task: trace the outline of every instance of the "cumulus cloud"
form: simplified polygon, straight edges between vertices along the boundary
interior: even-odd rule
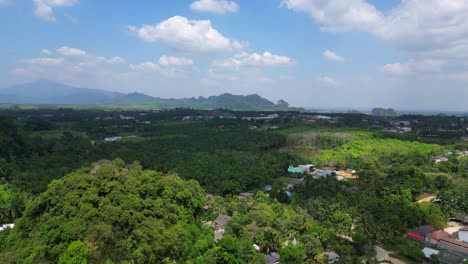
[[[49,50],[47,49],[43,49],[42,48],[41,53],[46,55],[50,55],[53,53]]]
[[[440,72],[445,64],[445,62],[441,60],[422,60],[418,61],[412,60],[406,63],[399,63],[387,64],[383,66],[382,70],[385,74],[396,77],[399,76],[399,77],[408,75],[416,73],[429,73]]]
[[[66,46],[64,46],[58,49],[57,48],[57,52],[65,56],[74,57],[81,56],[85,56],[87,53],[84,51],[79,49],[73,48]]]
[[[198,0],[194,2],[190,5],[191,9],[198,12],[206,12],[218,14],[235,13],[239,11],[239,4],[233,1],[221,0]]]
[[[53,8],[60,7],[69,7],[73,6],[79,2],[79,0],[34,0],[35,5],[36,7],[35,11],[35,15],[46,21],[55,21],[56,19],[53,14]]]
[[[243,66],[276,66],[289,65],[294,63],[293,60],[288,57],[284,56],[271,54],[270,52],[265,52],[262,54],[255,53],[249,54],[245,52],[240,52],[242,53],[237,54],[230,58],[220,64],[220,66],[224,67],[233,68],[237,68]]]
[[[190,20],[184,17],[178,16],[174,16],[156,25],[144,25],[139,28],[132,26],[128,26],[129,30],[133,32],[141,39],[147,42],[160,42],[174,49],[190,52],[230,52],[234,50],[242,49],[243,45],[239,42],[225,37],[213,27],[210,20]]]
[[[60,65],[64,63],[65,59],[61,57],[59,58],[51,58],[45,57],[43,58],[35,58],[24,60],[24,63],[34,65],[49,66],[53,66]]]
[[[167,66],[174,65],[178,66],[185,65],[192,65],[194,60],[182,57],[178,57],[166,56],[165,55],[161,57],[160,56],[159,63],[162,66]]]
[[[468,56],[468,0],[406,0],[402,2],[388,13],[384,14],[366,0],[351,0],[347,1],[337,0],[283,0],[282,5],[293,11],[307,13],[319,24],[324,31],[361,31],[370,33],[384,40],[390,41],[396,46],[419,56],[431,57],[444,56],[456,57],[461,55]]]
[[[314,18],[316,22],[322,25],[322,30],[327,31],[348,31],[352,30],[371,31],[375,29],[375,27],[382,23],[383,15],[372,5],[363,0],[350,0],[346,1],[338,0],[282,0],[282,6],[285,6],[289,9],[298,12],[305,12]]]
[[[125,63],[125,59],[121,57],[117,56],[115,56],[113,57],[108,59],[104,57],[99,57],[104,59],[103,60],[103,61],[108,63],[111,64],[120,64]]]
[[[384,65],[383,69],[383,72],[389,75],[396,76],[400,76],[407,75],[411,73],[411,69],[408,64],[396,63],[392,63],[394,64],[388,64]]]
[[[23,75],[27,76],[36,75],[40,77],[42,73],[45,76],[58,75],[62,72],[71,75],[79,73],[82,74],[92,74],[97,71],[110,71],[114,66],[125,62],[124,58],[117,56],[107,58],[107,57],[89,54],[85,51],[65,46],[57,49],[57,54],[60,54],[60,57],[44,57],[27,59],[20,61],[21,65],[10,72],[13,75]],[[51,55],[53,53],[48,49],[44,49],[40,51],[47,55]]]
[[[336,54],[333,52],[329,50],[326,50],[323,54],[323,58],[330,61],[341,62],[345,61],[345,58]]]
[[[319,78],[319,81],[327,85],[334,86],[335,86],[339,83],[333,78],[328,76],[323,76]]]
[[[158,72],[162,75],[166,77],[185,77],[188,73],[182,68],[185,66],[193,65],[193,60],[188,58],[180,57],[175,57],[163,55],[159,59],[156,63],[149,61],[139,64],[130,64],[129,69],[133,71],[143,72],[148,71],[153,71]]]
[[[161,69],[161,67],[158,63],[148,62],[150,61],[139,64],[130,64],[129,67],[131,70],[138,71],[156,70],[157,71]]]

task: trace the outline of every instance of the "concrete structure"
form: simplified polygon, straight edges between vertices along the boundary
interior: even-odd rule
[[[339,256],[336,252],[332,251],[327,251],[329,252],[325,252],[325,256],[326,254],[328,258],[328,263],[331,264],[335,263],[340,261],[340,254]]]
[[[318,179],[325,178],[331,176],[335,176],[336,174],[336,172],[331,170],[320,170],[316,172],[313,177],[314,179]]]
[[[459,240],[464,242],[468,243],[468,227],[466,227],[459,230]]]

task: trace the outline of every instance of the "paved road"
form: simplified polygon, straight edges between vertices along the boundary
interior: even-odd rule
[[[406,263],[398,259],[393,258],[388,254],[393,253],[380,247],[376,246],[374,248],[376,252],[377,253],[376,258],[378,261],[388,261],[394,264],[406,264]]]

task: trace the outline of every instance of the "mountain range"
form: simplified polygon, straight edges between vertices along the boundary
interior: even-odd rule
[[[289,104],[283,100],[279,100],[276,104],[256,94],[248,95],[234,95],[227,93],[216,96],[192,98],[174,99],[166,99],[154,97],[140,93],[131,93],[127,94],[96,89],[79,88],[52,81],[41,80],[35,82],[17,85],[6,88],[0,89],[0,104],[54,105],[98,106],[129,107],[140,107],[155,109],[191,108],[203,110],[224,109],[251,111],[281,111],[302,110],[299,108],[289,107]]]

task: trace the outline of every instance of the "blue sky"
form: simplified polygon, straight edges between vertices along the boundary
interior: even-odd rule
[[[271,100],[284,99],[294,105],[309,107],[348,108],[394,107],[402,109],[468,110],[465,102],[468,97],[468,1],[464,0],[388,0],[384,1],[348,0],[186,0],[174,1],[152,0],[132,1],[128,0],[106,1],[76,0],[0,0],[0,28],[1,36],[0,87],[42,79],[50,79],[77,86],[128,92],[137,91],[160,97],[184,97],[217,95],[226,92],[237,94],[257,93]]]

